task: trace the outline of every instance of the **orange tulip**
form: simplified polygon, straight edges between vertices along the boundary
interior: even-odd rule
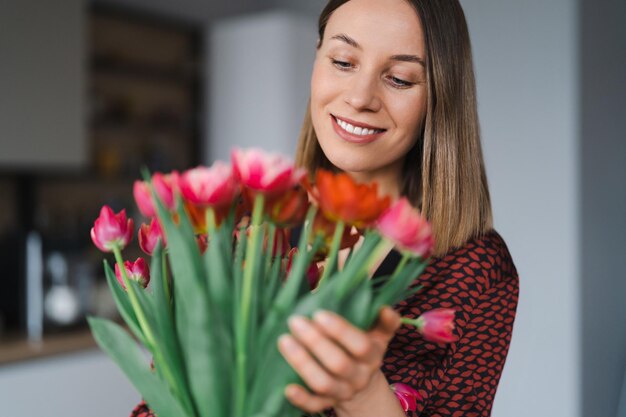
[[[343,173],[335,174],[321,169],[316,172],[316,185],[311,191],[325,217],[332,221],[343,221],[346,225],[355,226],[359,228],[366,227],[374,223],[390,204],[390,197],[378,197],[378,187],[376,183],[370,184],[358,184],[347,174]]]

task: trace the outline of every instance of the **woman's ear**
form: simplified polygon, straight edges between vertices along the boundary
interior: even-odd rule
[[[320,38],[318,38],[317,41],[316,45],[316,49],[319,49],[321,47],[322,43],[322,39]]]

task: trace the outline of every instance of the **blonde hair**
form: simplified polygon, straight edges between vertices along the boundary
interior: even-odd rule
[[[463,11],[457,0],[407,0],[415,9],[421,21],[425,36],[428,92],[426,117],[421,138],[407,154],[404,162],[401,191],[421,212],[431,222],[436,243],[434,256],[443,256],[452,249],[463,245],[470,239],[489,232],[492,228],[492,211],[480,140],[475,83],[469,35]],[[309,104],[305,115],[296,155],[296,164],[306,168],[311,174],[320,168],[338,171],[324,154],[318,142],[312,123]],[[322,43],[326,24],[334,10],[349,0],[330,0],[319,17],[319,47]]]

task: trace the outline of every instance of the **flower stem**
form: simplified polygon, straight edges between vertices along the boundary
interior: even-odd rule
[[[216,216],[214,208],[209,206],[206,211],[206,219],[207,229],[209,236],[214,233],[217,227],[217,223]]]
[[[263,218],[264,196],[262,193],[257,193],[254,202],[251,223],[252,231],[246,248],[245,263],[243,274],[241,306],[241,312],[238,325],[236,330],[237,375],[236,406],[235,416],[243,417],[245,401],[247,394],[246,368],[247,364],[248,339],[250,318],[250,309],[252,301],[253,280],[255,273],[258,254],[256,250],[258,240],[262,231],[261,224]]]
[[[338,259],[338,254],[342,239],[345,228],[345,223],[340,220],[336,224],[330,251],[330,256],[327,263],[324,268],[323,274],[318,283],[317,288],[319,289],[324,284],[328,277],[336,268],[337,263]]]
[[[122,256],[120,248],[116,246],[113,249],[114,255],[123,279],[124,284],[127,290],[127,293],[141,329],[143,332],[147,342],[151,346],[147,346],[151,351],[155,345],[155,340],[150,327],[146,319],[145,314],[139,303],[137,295],[134,288],[130,284]]]
[[[167,257],[165,251],[162,251],[161,255],[161,259],[162,275],[164,291],[168,306],[171,312],[172,300],[169,282],[169,278],[167,261]]]
[[[382,239],[376,246],[371,253],[367,260],[364,264],[364,268],[370,276],[374,271],[371,270],[380,263],[393,247],[393,243],[386,239]],[[402,260],[404,261],[404,257]]]
[[[177,383],[177,379],[174,376],[168,362],[165,359],[155,340],[151,327],[149,325],[144,312],[139,302],[135,289],[131,284],[126,271],[120,248],[116,246],[112,249],[121,273],[124,284],[127,289],[127,293],[141,329],[149,346],[145,346],[153,355],[160,366],[159,368],[168,382],[169,386],[178,397],[183,399],[188,409],[191,410],[191,405],[188,398],[180,393],[180,388]],[[165,266],[165,257],[163,263]]]
[[[423,326],[423,320],[421,317],[417,319],[413,319],[408,317],[401,317],[401,323],[413,326],[419,329]]]

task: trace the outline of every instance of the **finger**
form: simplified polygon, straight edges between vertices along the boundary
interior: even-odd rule
[[[287,361],[310,389],[319,395],[337,398],[346,399],[351,396],[351,389],[348,384],[328,373],[293,336],[286,334],[280,337],[278,343],[279,350]]]
[[[401,325],[401,319],[400,314],[388,306],[384,306],[380,311],[378,319],[375,325],[370,332],[374,334],[379,334],[386,338],[390,340]]]
[[[313,318],[315,323],[325,334],[336,342],[348,352],[352,356],[363,362],[367,362],[378,361],[381,354],[382,354],[381,347],[374,344],[372,342],[366,333],[356,327],[340,316],[329,311],[319,311],[314,314]]]
[[[301,316],[294,316],[289,319],[289,327],[292,333],[299,342],[310,352],[321,365],[337,377],[349,381],[358,377],[360,368],[355,359],[348,355],[346,351],[329,338],[311,321]]]
[[[335,405],[335,401],[331,398],[312,394],[303,387],[295,384],[289,384],[285,390],[285,396],[294,406],[308,413],[318,413]]]

